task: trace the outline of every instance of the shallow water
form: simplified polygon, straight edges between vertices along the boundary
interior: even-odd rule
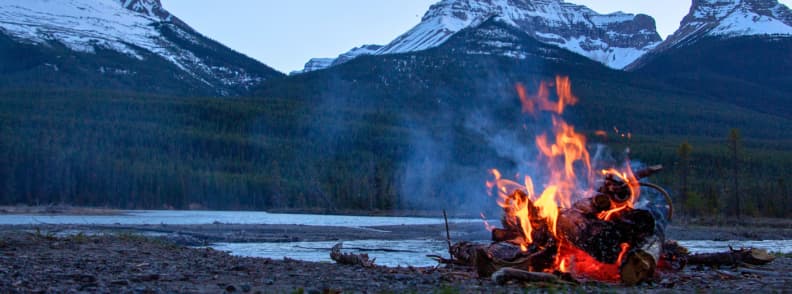
[[[361,227],[370,226],[441,224],[445,221],[441,218],[405,217],[355,216],[303,214],[286,214],[245,211],[125,211],[118,215],[39,215],[17,214],[0,214],[0,225],[55,224],[87,224],[108,225],[112,224],[131,225],[156,224],[183,225],[222,223],[233,224],[287,224],[325,226]],[[462,222],[481,221],[473,219],[449,219],[449,222]]]
[[[359,253],[367,253],[372,258],[376,258],[375,264],[394,267],[399,266],[433,266],[437,263],[425,255],[434,254],[448,257],[447,245],[444,240],[403,240],[395,241],[373,240],[344,241],[344,247],[356,247],[370,249],[383,249],[406,250],[411,252],[391,252],[356,250],[344,250],[344,252]],[[285,257],[301,260],[320,262],[331,262],[329,256],[330,248],[338,242],[294,242],[290,243],[219,243],[211,246],[216,249],[230,252],[235,255],[281,259]],[[702,253],[727,251],[730,245],[734,248],[749,247],[766,249],[771,252],[792,253],[792,240],[738,241],[679,241],[680,245],[687,247],[693,253]]]

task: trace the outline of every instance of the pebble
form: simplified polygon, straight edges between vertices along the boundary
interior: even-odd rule
[[[252,287],[248,284],[242,284],[240,285],[241,291],[246,293],[251,291],[252,289]]]

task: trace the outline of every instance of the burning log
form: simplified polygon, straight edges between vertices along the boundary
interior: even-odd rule
[[[589,216],[593,216],[598,214],[604,211],[611,209],[611,204],[610,197],[604,194],[598,194],[593,197],[576,202],[573,206],[573,209],[577,210],[584,214]]]
[[[621,212],[611,221],[602,220],[574,209],[570,209],[560,212],[557,223],[557,231],[560,237],[586,252],[600,262],[613,264],[617,262],[622,249],[621,244],[626,243],[632,247],[642,242],[645,238],[654,233],[654,217],[646,210],[626,210]]]
[[[687,263],[691,265],[720,266],[737,266],[745,264],[752,265],[763,265],[772,261],[776,258],[763,249],[749,248],[751,249],[741,249],[737,250],[730,248],[730,252],[694,254],[687,257]]]
[[[497,242],[505,242],[509,241],[523,238],[523,234],[521,231],[502,229],[496,228],[491,231],[491,237],[492,241]]]
[[[340,264],[349,265],[357,265],[368,268],[371,268],[375,267],[374,260],[370,260],[367,254],[363,253],[363,254],[341,253],[342,243],[338,243],[332,247],[330,255],[331,259]]]

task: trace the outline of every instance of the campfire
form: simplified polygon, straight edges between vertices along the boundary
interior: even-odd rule
[[[666,210],[650,209],[648,200],[641,202],[641,179],[661,169],[658,165],[633,173],[628,160],[620,166],[600,167],[593,163],[587,147],[586,137],[564,121],[561,116],[567,106],[574,105],[579,99],[572,94],[570,79],[566,77],[557,77],[553,83],[542,82],[537,93],[531,96],[520,83],[516,87],[524,113],[536,116],[546,112],[552,118],[553,134],[542,134],[536,137],[536,146],[539,151],[539,172],[544,176],[538,186],[531,176],[524,176],[520,182],[504,179],[496,168],[491,171],[494,179],[486,183],[488,190],[497,195],[498,205],[503,208],[502,229],[485,223],[496,244],[477,254],[479,275],[489,276],[502,264],[531,272],[556,272],[605,281],[621,281],[627,284],[635,284],[651,276],[656,268],[664,239],[663,232],[667,218],[671,216],[671,206],[665,197],[660,199]],[[652,185],[657,192],[667,195],[663,189]],[[551,89],[555,90],[556,101],[551,100]],[[508,253],[511,244],[516,248]]]
[[[689,256],[685,248],[665,239],[664,231],[673,214],[670,195],[660,186],[647,182],[646,178],[662,170],[662,166],[651,166],[634,170],[628,158],[617,166],[603,166],[602,162],[592,161],[585,136],[561,118],[565,107],[576,104],[579,99],[573,95],[569,77],[556,77],[554,81],[541,83],[536,94],[530,95],[521,83],[516,86],[523,112],[534,117],[549,116],[552,122],[552,133],[537,135],[535,143],[540,155],[532,166],[537,177],[516,174],[514,180],[506,179],[498,169],[491,169],[492,180],[486,182],[486,187],[503,211],[500,228],[488,223],[483,215],[486,227],[491,233],[492,244],[457,243],[448,247],[452,259],[435,258],[442,263],[473,267],[480,277],[491,277],[499,283],[514,280],[533,282],[594,280],[634,285],[652,279],[659,268],[678,270],[685,266]],[[756,250],[733,250],[728,256],[746,255],[757,256],[765,263],[773,259]]]

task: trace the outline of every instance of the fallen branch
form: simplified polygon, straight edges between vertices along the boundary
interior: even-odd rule
[[[687,257],[687,262],[689,265],[720,266],[739,266],[744,264],[755,265],[763,265],[772,261],[776,258],[765,250],[753,248],[736,250],[730,248],[730,252],[712,253],[694,254]]]
[[[363,267],[370,268],[375,267],[374,260],[370,260],[367,254],[363,254],[341,253],[342,243],[337,243],[331,250],[330,256],[332,260],[333,260],[339,264],[350,265],[359,265]]]

